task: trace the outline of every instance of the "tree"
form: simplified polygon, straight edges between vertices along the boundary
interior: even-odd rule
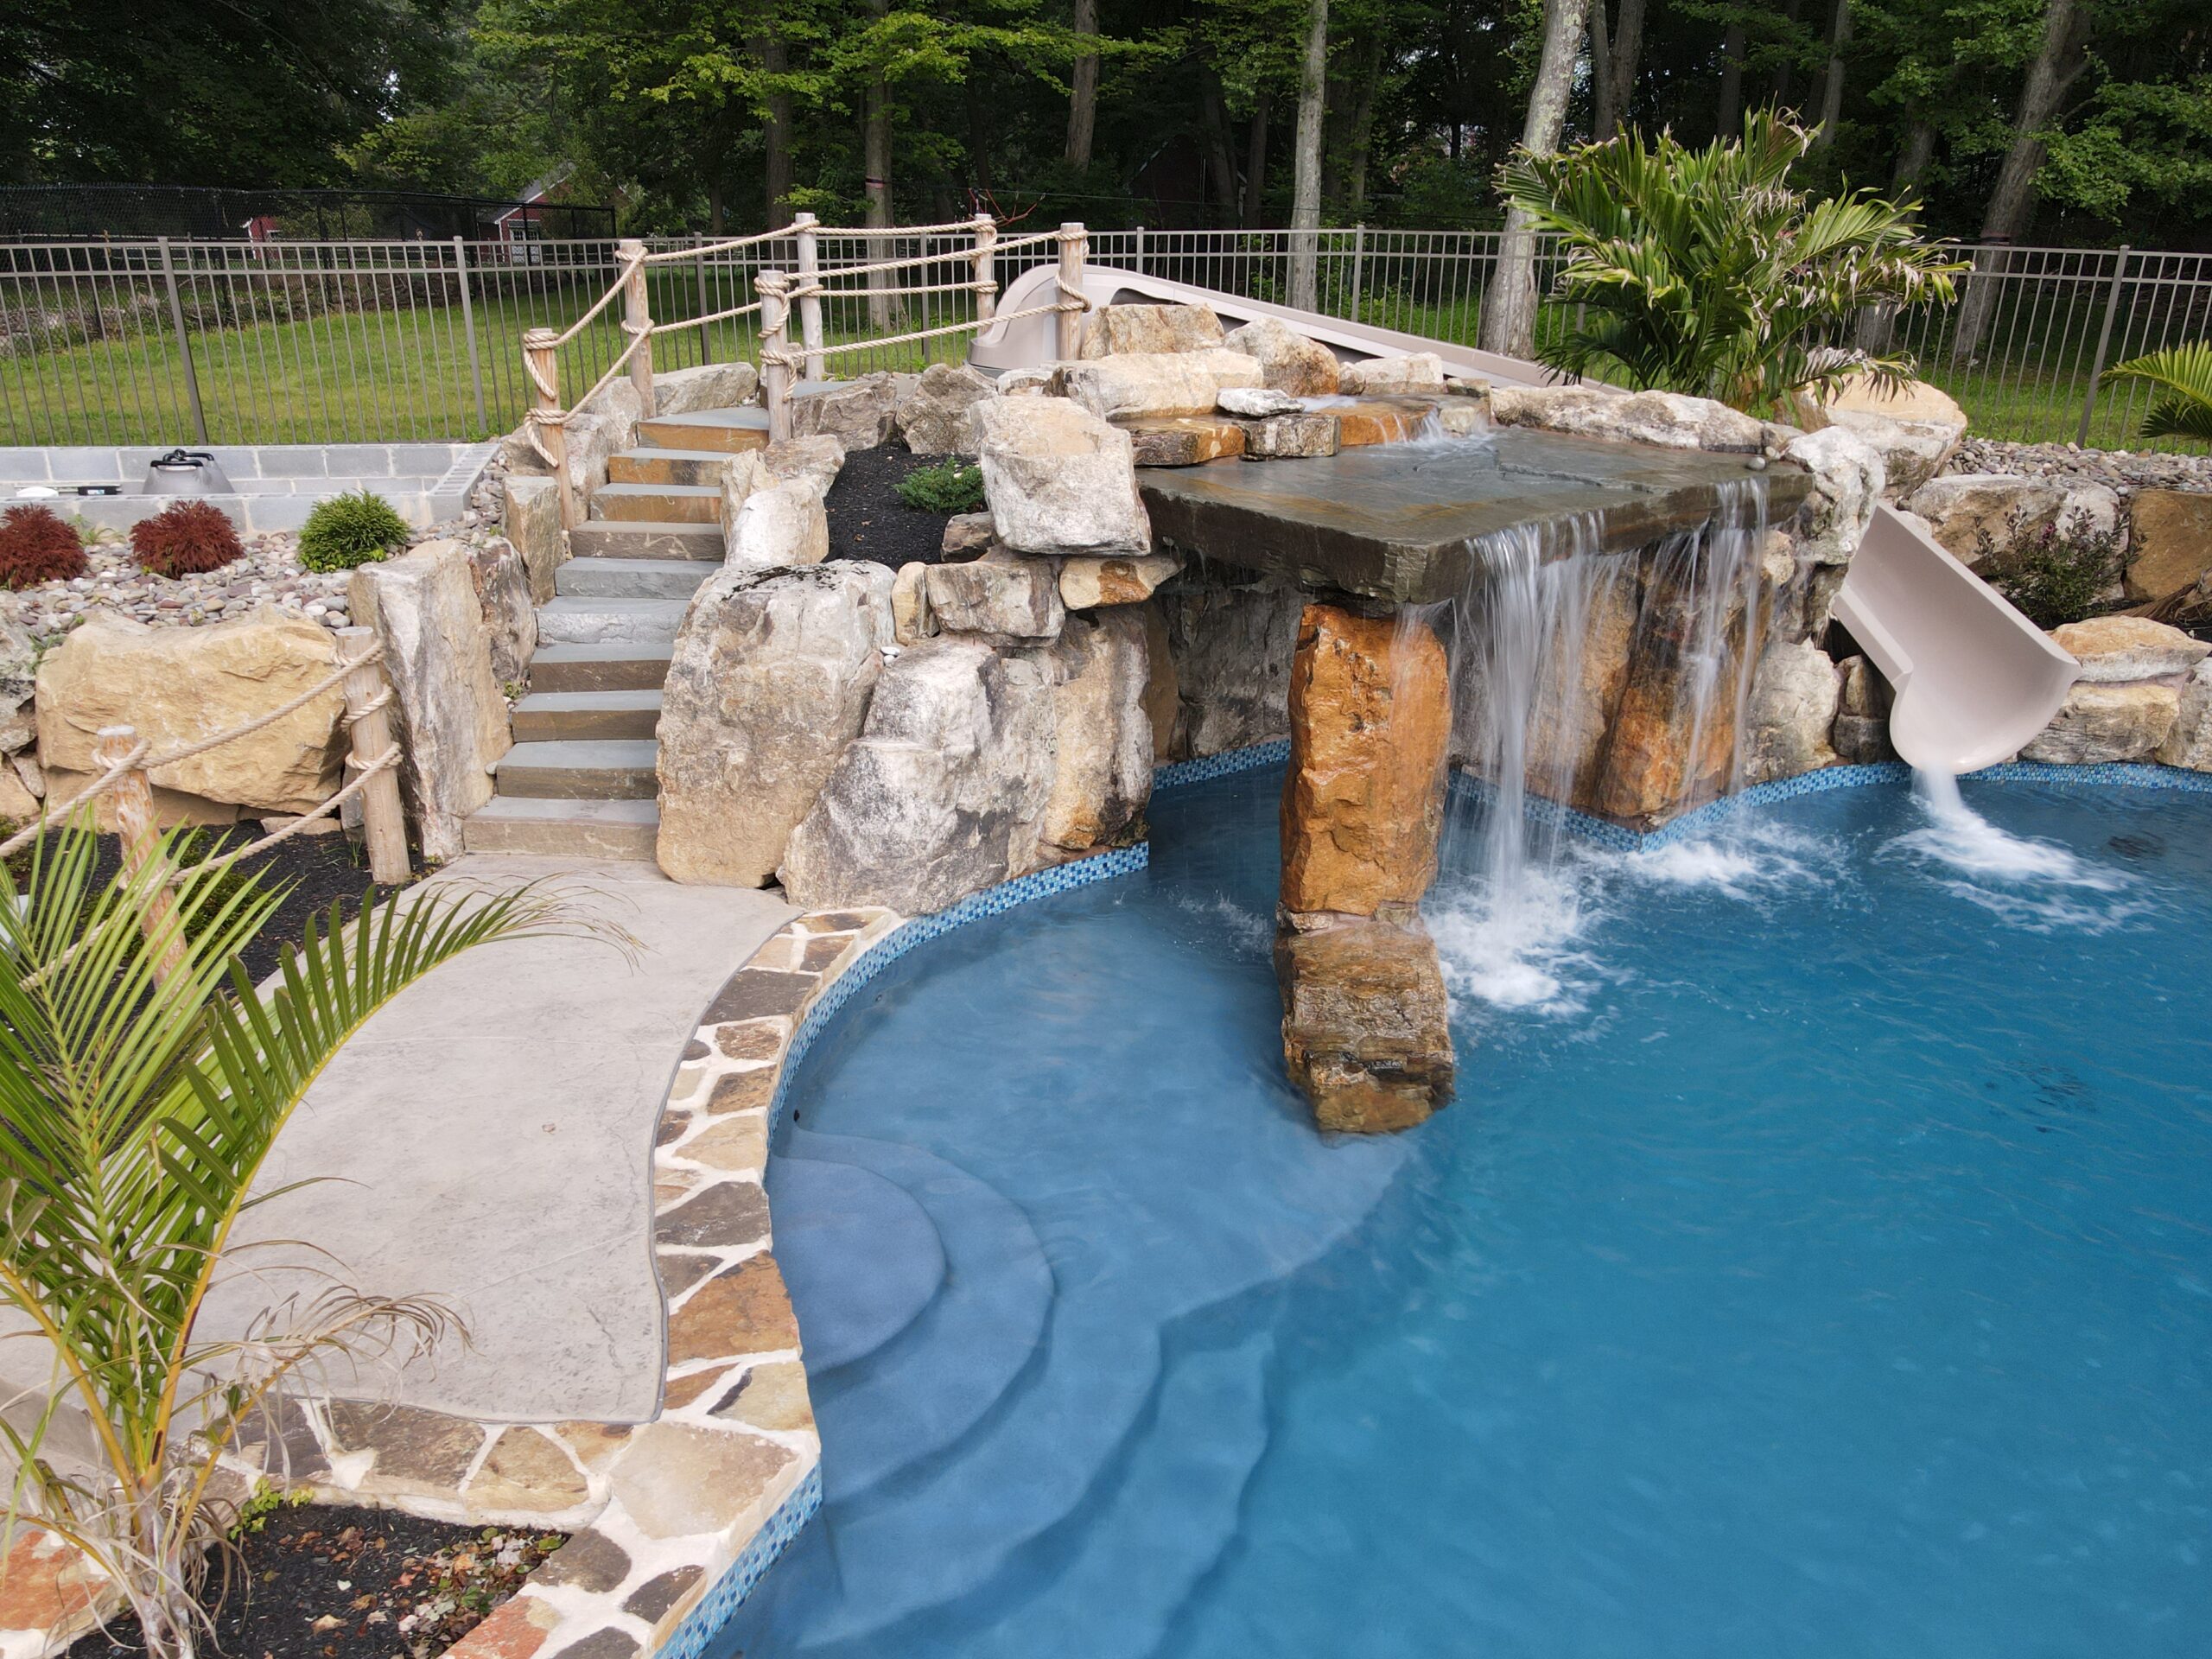
[[[1327,77],[1329,0],[1309,0],[1295,136],[1292,216],[1293,240],[1288,302],[1295,308],[1312,310],[1317,308],[1317,233],[1320,220],[1321,144]]]
[[[1840,346],[1861,308],[1948,300],[1955,266],[1919,238],[1913,211],[1863,193],[1814,200],[1790,185],[1790,170],[1812,146],[1808,130],[1764,111],[1746,117],[1741,137],[1690,151],[1664,133],[1649,143],[1635,131],[1553,156],[1523,155],[1503,169],[1503,189],[1529,224],[1560,233],[1568,256],[1560,296],[1584,318],[1538,353],[1547,365],[1577,377],[1611,368],[1634,385],[1715,398],[1755,414],[1807,419],[1811,404],[1854,374],[1891,385],[1910,376],[1909,360]]]
[[[1529,357],[1533,341],[1536,302],[1534,268],[1534,214],[1525,204],[1509,195],[1509,208],[1490,287],[1484,295],[1479,340],[1483,349],[1513,357]],[[1529,98],[1521,153],[1530,159],[1546,157],[1556,150],[1562,126],[1578,42],[1583,32],[1586,0],[1545,0],[1541,54]]]
[[[1611,137],[1628,118],[1641,51],[1645,0],[1618,0],[1618,21],[1609,35],[1605,0],[1590,0],[1589,32],[1592,48],[1592,137],[1601,139]]]
[[[1095,130],[1101,56],[1095,51],[1084,51],[1074,60],[1065,158],[1072,168],[1087,168],[1090,162]],[[1097,0],[1074,0],[1072,27],[1076,36],[1087,40],[1098,34]]]
[[[55,1384],[29,1427],[0,1418],[18,1465],[8,1513],[73,1542],[113,1579],[156,1659],[188,1659],[209,1625],[195,1599],[208,1548],[220,1545],[226,1519],[209,1490],[215,1459],[283,1379],[320,1357],[433,1340],[451,1321],[435,1304],[359,1294],[325,1274],[321,1294],[271,1307],[239,1338],[210,1339],[197,1325],[212,1289],[244,1271],[231,1235],[276,1139],[325,1065],[378,1007],[443,962],[480,943],[577,929],[531,890],[481,899],[429,893],[366,903],[350,928],[336,909],[285,957],[281,981],[265,995],[249,981],[238,954],[270,922],[279,895],[203,865],[171,887],[168,856],[103,886],[92,879],[99,847],[87,823],[48,838],[35,854],[25,888],[0,867],[0,941],[12,970],[0,976],[0,1096],[10,1133],[0,1136],[0,1299],[51,1347]],[[72,1476],[40,1454],[55,1422],[71,1421],[92,1448],[89,1468]]]

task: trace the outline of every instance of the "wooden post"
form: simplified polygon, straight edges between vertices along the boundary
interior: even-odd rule
[[[818,295],[803,295],[798,304],[801,339],[805,353],[805,376],[812,379],[825,378],[822,303]],[[817,217],[810,212],[795,214],[792,226],[797,245],[797,274],[802,288],[812,288],[819,280],[819,256]]]
[[[1087,253],[1087,232],[1081,222],[1064,223],[1059,231],[1058,264],[1059,302],[1065,306],[1082,295],[1082,276]],[[1057,313],[1057,356],[1063,360],[1074,360],[1081,355],[1083,310],[1072,308]]]
[[[976,294],[976,317],[979,324],[988,323],[995,315],[995,249],[996,232],[995,222],[989,215],[978,213],[974,219],[975,251],[973,280],[978,284]]]
[[[372,878],[378,885],[395,886],[409,880],[411,874],[397,768],[387,767],[372,777],[360,792],[364,828]],[[351,720],[349,766],[364,769],[385,753],[392,742],[386,707],[372,707],[387,690],[387,681],[378,664],[372,662],[353,669],[342,682],[346,711]],[[367,626],[354,626],[334,631],[341,661],[352,661],[367,653],[376,643],[376,634]]]
[[[165,882],[169,873],[155,824],[150,784],[143,768],[132,766],[107,791],[120,843],[123,867],[127,880],[141,884],[149,899],[141,917],[142,928],[156,956],[156,978],[164,982],[185,964],[184,939],[175,916],[174,899]],[[103,772],[122,762],[137,745],[135,728],[126,725],[100,728],[93,754]]]
[[[626,239],[618,242],[617,253],[625,264],[625,332],[637,343],[629,360],[629,376],[640,402],[642,417],[650,418],[655,414],[652,330],[645,245],[641,240]]]
[[[569,474],[563,419],[558,392],[557,334],[549,327],[526,330],[522,341],[527,376],[531,386],[533,411],[543,447],[557,483],[557,495],[563,529],[574,530],[582,520]]]
[[[781,357],[785,348],[789,312],[788,281],[780,271],[763,270],[754,279],[761,306],[761,381],[771,442],[780,442],[791,436],[791,422],[787,402],[788,371]]]

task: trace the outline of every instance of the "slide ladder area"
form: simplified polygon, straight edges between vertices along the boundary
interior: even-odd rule
[[[1557,377],[1539,364],[1109,266],[1085,264],[1081,278],[1082,292],[1094,306],[1122,304],[1203,304],[1211,308],[1229,330],[1263,317],[1277,320],[1350,360],[1421,353],[1437,353],[1448,372],[1519,386],[1554,384]],[[1013,280],[998,300],[997,309],[1007,317],[981,330],[970,345],[969,365],[993,374],[1039,366],[1056,359],[1056,316],[1012,315],[1053,302],[1057,268],[1038,265]]]
[[[1885,505],[1878,507],[1834,602],[1833,614],[1894,689],[1890,737],[1901,759],[1923,770],[1961,774],[2007,760],[2047,726],[2060,709],[2081,671],[2076,660],[1952,555]]]

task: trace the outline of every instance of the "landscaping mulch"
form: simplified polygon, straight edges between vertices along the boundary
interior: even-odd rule
[[[942,563],[942,540],[949,515],[909,508],[899,498],[896,486],[909,473],[941,463],[944,457],[915,455],[896,442],[849,453],[824,503],[828,518],[831,558],[865,559],[895,569],[908,563]]]
[[[264,884],[288,888],[276,912],[242,956],[247,972],[257,982],[276,969],[283,948],[300,940],[311,913],[321,926],[334,900],[348,918],[358,914],[364,893],[375,890],[368,870],[366,851],[343,834],[298,835],[262,853],[238,861],[233,871],[263,873]],[[224,849],[260,838],[260,824],[251,823],[234,827],[207,830],[194,852],[194,861],[219,855]],[[102,835],[94,881],[100,884],[111,880],[120,867],[120,842],[117,836]],[[32,854],[28,849],[10,859],[10,868],[20,886],[29,871]]]
[[[237,1535],[226,1593],[216,1567],[205,1593],[211,1601],[222,1595],[214,1614],[217,1648],[228,1659],[430,1659],[465,1635],[519,1587],[524,1577],[565,1540],[562,1534],[456,1525],[385,1511],[312,1504],[270,1510]],[[135,1621],[125,1618],[73,1643],[67,1659],[124,1659],[143,1653]]]

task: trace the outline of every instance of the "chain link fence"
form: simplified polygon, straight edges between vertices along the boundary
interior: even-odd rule
[[[0,446],[390,442],[480,439],[517,426],[530,400],[518,346],[526,327],[566,328],[620,273],[613,238],[512,241],[445,240],[223,243],[181,241],[0,244]],[[1860,342],[1909,353],[1924,377],[1957,397],[1981,436],[2132,448],[2149,398],[2140,387],[2095,388],[2110,363],[2212,334],[2212,254],[1961,246],[1974,268],[1955,303],[1861,317]],[[1320,310],[1442,340],[1473,344],[1497,255],[1497,233],[1351,228],[1313,232]],[[1293,237],[1287,231],[1093,232],[1090,261],[1278,302],[1288,296]],[[709,316],[748,302],[761,269],[796,270],[797,245],[786,238],[709,254],[703,238],[649,241],[656,253],[702,246],[701,256],[652,266],[650,301],[656,321]],[[826,302],[825,334],[832,342],[862,341],[952,323],[974,314],[972,295],[950,292],[896,298],[853,295]],[[917,257],[941,260],[947,284],[965,276],[973,238],[887,232],[862,237],[825,230],[825,267]],[[757,317],[691,329],[656,351],[661,370],[755,356]],[[611,308],[563,349],[562,385],[588,386],[623,348],[617,308]],[[963,336],[853,353],[842,370],[911,369],[965,352]],[[1560,263],[1556,242],[1539,240],[1539,282],[1548,288]],[[1539,316],[1540,336],[1571,326],[1567,308],[1550,305]],[[1029,250],[998,262],[1001,286],[1040,255]]]

